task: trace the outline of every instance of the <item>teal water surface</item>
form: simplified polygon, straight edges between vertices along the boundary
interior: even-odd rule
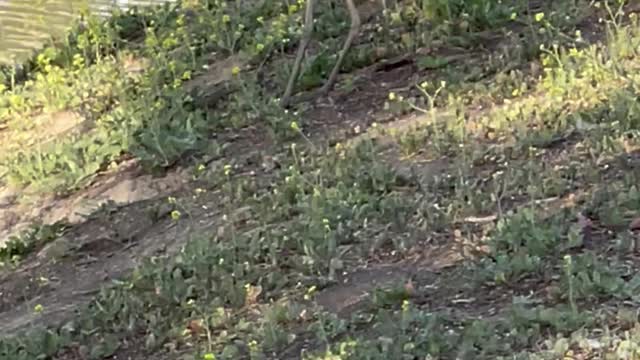
[[[88,9],[94,13],[106,16],[116,7],[127,8],[135,5],[144,6],[163,3],[167,0],[0,0],[0,63],[13,63],[29,55],[33,49],[39,47],[53,36],[62,34],[69,26],[77,14],[84,9]]]

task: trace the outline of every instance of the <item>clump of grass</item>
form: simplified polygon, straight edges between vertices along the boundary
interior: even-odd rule
[[[43,225],[35,224],[23,231],[18,235],[10,237],[0,249],[0,268],[5,266],[17,264],[21,259],[30,254],[33,250],[43,246],[52,241],[62,236],[67,228],[67,225],[62,222],[58,222],[50,225]]]

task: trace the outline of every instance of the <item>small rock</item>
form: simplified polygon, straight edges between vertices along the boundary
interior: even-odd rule
[[[65,237],[61,237],[46,245],[37,253],[37,258],[42,260],[47,259],[57,259],[69,254],[73,250],[73,246],[69,239]]]
[[[67,221],[72,224],[80,223],[86,220],[89,216],[97,211],[105,202],[100,200],[92,199],[81,198],[74,202],[72,211],[68,216]]]
[[[148,199],[157,196],[157,190],[153,189],[149,184],[149,181],[144,181],[142,177],[137,179],[127,179],[119,183],[102,194],[101,194],[105,199],[114,201],[117,204],[127,204]]]

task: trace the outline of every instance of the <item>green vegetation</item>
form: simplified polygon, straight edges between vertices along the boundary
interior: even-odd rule
[[[130,153],[151,167],[169,167],[187,153],[206,152],[208,134],[225,127],[237,127],[265,120],[276,134],[288,136],[290,119],[276,104],[275,98],[261,96],[281,87],[287,75],[280,56],[300,37],[303,3],[287,5],[276,1],[236,4],[222,2],[184,2],[178,9],[168,6],[151,10],[132,10],[126,13],[117,13],[106,23],[88,15],[86,22],[77,23],[65,39],[40,51],[26,68],[30,70],[26,78],[17,80],[15,72],[5,71],[0,100],[0,122],[9,128],[0,158],[6,182],[21,186],[30,185],[33,190],[63,192],[80,188],[101,170]],[[346,62],[345,71],[364,66],[377,58],[388,57],[428,45],[436,38],[472,38],[477,31],[515,21],[510,18],[525,10],[524,4],[510,6],[481,1],[476,4],[463,1],[456,4],[434,1],[426,4],[410,3],[386,12],[385,25],[370,45],[354,48]],[[225,70],[244,74],[234,80],[241,89],[229,101],[205,110],[182,85],[208,68],[211,53],[219,58],[234,55],[244,60],[239,67]],[[321,33],[320,50],[308,63],[300,83],[305,89],[317,85],[330,69],[332,58],[341,44],[336,35],[345,32],[345,12],[327,11],[332,2],[322,2],[317,25]],[[567,21],[544,20],[544,34],[532,33],[534,44],[541,43]],[[563,12],[575,16],[583,6],[579,4]],[[73,111],[62,120],[55,115],[66,111]],[[272,82],[257,81],[267,73]],[[426,30],[435,24],[435,30]]]
[[[300,35],[304,3],[185,1],[177,5],[117,14],[104,23],[91,18],[87,25],[76,25],[65,41],[38,52],[26,78],[18,79],[8,71],[0,100],[0,122],[9,128],[0,158],[7,182],[47,192],[78,191],[99,171],[131,155],[152,168],[164,168],[212,154],[213,134],[253,127],[269,130],[269,137],[280,145],[264,150],[278,156],[278,165],[269,171],[252,167],[253,177],[237,170],[239,154],[223,154],[222,165],[210,172],[196,166],[197,178],[209,187],[169,201],[171,222],[191,224],[197,222],[186,203],[215,192],[210,204],[222,213],[212,230],[195,234],[177,254],[148,256],[132,274],[105,288],[68,323],[0,339],[0,359],[105,359],[135,348],[139,358],[204,359],[473,359],[640,358],[640,324],[636,310],[640,291],[634,236],[627,225],[640,216],[640,192],[637,154],[640,117],[638,105],[640,32],[635,12],[626,13],[625,2],[554,1],[549,7],[531,9],[527,1],[457,0],[406,1],[383,10],[361,37],[370,39],[350,52],[340,93],[359,101],[384,102],[384,111],[412,124],[405,129],[393,122],[374,124],[364,133],[329,146],[319,139],[320,128],[309,120],[314,109],[281,110],[274,95],[284,88],[290,55]],[[330,1],[319,3],[318,38],[298,84],[300,90],[314,88],[326,77],[347,25],[345,10]],[[337,281],[343,273],[382,263],[410,270],[410,277],[391,287],[371,287],[369,296],[347,313],[319,306],[320,298],[339,303],[335,288],[348,286]],[[357,70],[408,53],[419,70],[410,83],[377,97],[358,95]],[[219,61],[241,58],[226,69],[228,95],[207,106],[190,89],[190,81],[209,74],[210,53]],[[86,125],[45,139],[39,116],[76,110]],[[54,226],[53,233],[30,235],[29,248],[16,247],[18,240],[0,253],[2,262],[51,240],[62,230]],[[441,259],[435,248],[454,258],[448,267],[436,268]],[[141,72],[127,72],[125,64],[133,60],[144,67]],[[440,159],[447,165],[433,173],[428,165]],[[446,55],[461,49],[469,55],[453,60]],[[599,26],[588,38],[585,23]],[[407,261],[421,255],[426,266]]]
[[[67,227],[63,222],[58,222],[50,225],[34,224],[25,230],[21,232],[19,236],[12,236],[0,249],[0,268],[17,263],[22,257],[54,240],[61,236]]]

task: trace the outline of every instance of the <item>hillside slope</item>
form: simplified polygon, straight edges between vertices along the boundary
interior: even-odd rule
[[[361,5],[367,21],[334,92],[286,111],[277,105],[299,36],[303,4],[182,1],[179,5],[131,12],[72,29],[68,40],[39,52],[22,76],[8,76],[0,97],[1,157],[8,196],[0,210],[17,218],[5,230],[13,235],[0,252],[0,359],[503,359],[631,359],[639,357],[637,229],[640,217],[638,137],[639,34],[635,3],[458,1],[401,2],[383,12],[376,3]],[[340,2],[326,2],[318,11],[317,32],[296,91],[313,91],[326,77],[348,24]],[[71,125],[60,119],[61,113],[76,114]]]

